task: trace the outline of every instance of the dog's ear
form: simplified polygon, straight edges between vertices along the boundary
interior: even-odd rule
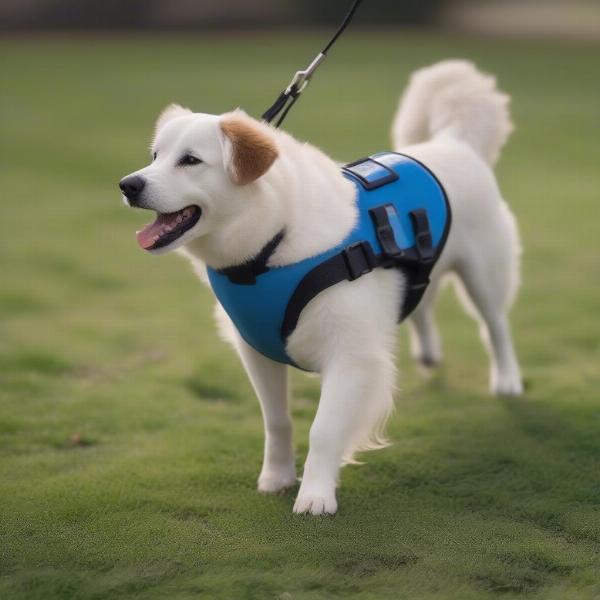
[[[248,116],[245,112],[239,109],[221,116],[219,124],[223,136],[224,146],[224,162],[226,170],[234,183],[243,185],[253,182],[267,172],[278,156],[278,152],[275,139],[269,127]]]
[[[179,117],[193,114],[191,110],[183,107],[177,104],[172,103],[163,109],[158,118],[155,125],[155,134],[168,122],[173,119]]]

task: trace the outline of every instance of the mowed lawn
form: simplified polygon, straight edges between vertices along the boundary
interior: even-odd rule
[[[144,36],[4,39],[1,43],[0,140],[0,598],[8,600],[171,598],[316,600],[329,598],[360,599],[599,598],[600,590],[600,47],[591,45],[462,39],[401,33],[352,33],[343,38],[287,121],[290,130],[345,161],[388,148],[388,128],[402,88],[411,70],[446,57],[466,57],[498,75],[501,87],[512,95],[516,130],[498,166],[500,184],[519,221],[524,242],[523,287],[511,319],[528,389],[523,399],[496,399],[487,394],[487,363],[473,322],[463,315],[451,292],[444,293],[439,310],[447,358],[436,376],[422,378],[408,356],[405,331],[399,328],[400,378],[389,449],[364,455],[365,465],[344,468],[336,517],[316,518],[291,515],[295,491],[269,498],[254,491],[262,456],[262,426],[258,405],[234,354],[219,339],[212,321],[212,299],[179,256],[151,257],[137,247],[134,234],[150,215],[123,208],[117,186],[120,177],[145,164],[154,119],[164,105],[175,100],[202,112],[222,112],[240,105],[256,116],[267,107],[292,74],[310,60],[327,34]],[[307,453],[307,434],[318,400],[318,380],[296,373],[293,382],[298,467]]]

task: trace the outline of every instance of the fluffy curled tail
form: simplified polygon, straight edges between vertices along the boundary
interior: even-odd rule
[[[420,143],[439,136],[458,138],[467,143],[490,165],[498,159],[501,148],[507,140],[513,128],[508,108],[510,97],[497,90],[495,77],[478,70],[473,63],[463,60],[447,60],[419,70],[414,73],[402,98],[392,129],[393,146],[397,151],[404,146]]]

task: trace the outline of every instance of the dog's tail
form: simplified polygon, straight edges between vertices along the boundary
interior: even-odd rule
[[[498,159],[501,148],[507,140],[513,128],[508,108],[510,98],[497,90],[495,78],[478,70],[473,63],[463,60],[447,60],[419,70],[414,73],[402,98],[392,129],[394,148],[399,151],[403,146],[421,143],[435,137],[454,137],[467,143],[491,166]]]

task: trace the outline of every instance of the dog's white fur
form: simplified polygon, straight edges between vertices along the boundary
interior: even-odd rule
[[[394,149],[419,159],[435,173],[446,189],[452,209],[452,229],[426,295],[409,319],[412,355],[425,366],[437,365],[443,358],[440,339],[431,310],[443,276],[452,273],[462,301],[477,321],[491,361],[490,387],[493,393],[516,395],[523,392],[519,367],[512,343],[507,314],[518,288],[520,244],[515,220],[500,193],[491,168],[512,129],[508,112],[508,97],[497,91],[494,77],[482,74],[469,61],[445,61],[414,73],[402,100],[392,130]],[[274,266],[292,263],[316,254],[342,241],[357,219],[354,186],[341,176],[338,165],[316,148],[236,111],[233,115],[276,145],[278,157],[268,171],[250,184],[238,185],[231,178],[233,146],[220,125],[233,114],[218,116],[198,114],[173,105],[159,117],[153,148],[157,153],[156,161],[136,173],[146,179],[147,206],[162,212],[172,212],[194,203],[204,211],[197,225],[158,254],[176,248],[190,258],[202,280],[206,281],[204,264],[216,268],[238,264],[255,255],[279,231],[285,228],[285,237],[269,263]],[[353,282],[343,282],[323,292],[307,305],[286,347],[296,364],[322,374],[322,393],[310,434],[310,446],[294,512],[316,514],[336,512],[336,488],[340,467],[358,450],[383,445],[382,429],[393,405],[395,370],[394,350],[397,315],[404,293],[404,278],[398,271],[378,269]],[[296,475],[288,397],[287,368],[262,356],[244,342],[224,311],[217,305],[217,318],[222,336],[236,348],[261,403],[266,435],[263,467],[257,483],[261,492],[276,492],[295,483]],[[189,149],[204,162],[188,169],[174,168],[178,156]]]

